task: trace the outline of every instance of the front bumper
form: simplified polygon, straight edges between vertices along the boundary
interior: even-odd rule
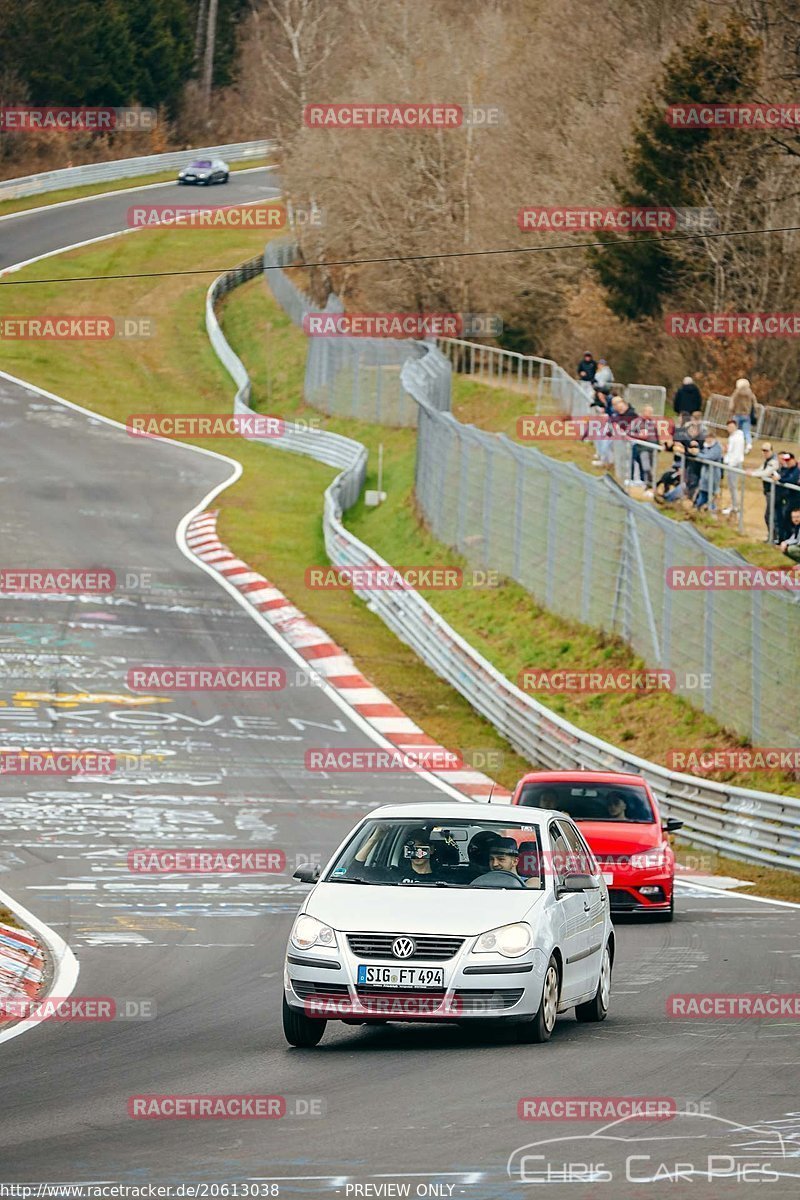
[[[613,883],[609,884],[609,897],[611,913],[617,915],[628,913],[666,912],[671,907],[674,879],[671,873],[642,871],[634,874],[616,874]]]
[[[290,946],[285,967],[284,989],[287,1003],[310,1017],[351,1021],[423,1021],[446,1022],[474,1019],[529,1019],[539,1009],[547,960],[542,950],[533,949],[518,960],[502,960],[485,955],[475,956],[468,953],[475,938],[467,937],[461,950],[452,958],[441,961],[411,958],[400,963],[390,958],[359,957],[350,950],[345,934],[338,933],[339,946],[335,950],[301,952]],[[357,983],[358,965],[398,967],[442,967],[444,972],[444,986],[424,989],[382,988]]]

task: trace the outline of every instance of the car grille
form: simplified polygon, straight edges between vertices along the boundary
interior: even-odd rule
[[[292,979],[291,984],[296,995],[303,1000],[312,997],[349,997],[349,989],[347,984],[335,983],[315,983],[311,981]]]
[[[465,989],[457,990],[453,993],[452,1004],[457,1013],[473,1013],[488,1010],[507,1009],[514,1006],[522,998],[524,988],[513,989]],[[430,1011],[434,1006],[431,1002],[443,1000],[445,993],[444,988],[412,989],[376,989],[365,986],[358,986],[355,991],[359,999],[368,1004],[383,1001],[420,1001],[425,1006],[422,1011]]]
[[[423,960],[432,961],[443,961],[454,957],[462,947],[465,938],[431,935],[365,933],[348,934],[348,942],[351,950],[360,958],[388,958],[393,959],[392,946],[397,937],[410,937],[415,943],[416,949],[409,959],[403,961]]]
[[[609,894],[610,906],[612,910],[619,911],[634,910],[641,906],[641,902],[629,892],[621,889],[609,888]]]

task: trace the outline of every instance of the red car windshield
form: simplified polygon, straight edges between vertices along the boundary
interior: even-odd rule
[[[599,783],[582,785],[567,782],[543,783],[523,783],[518,803],[524,806],[559,810],[566,813],[576,821],[620,821],[651,824],[655,822],[655,814],[644,787],[634,785],[610,784]]]

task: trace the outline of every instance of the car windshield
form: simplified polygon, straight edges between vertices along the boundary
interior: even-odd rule
[[[212,165],[211,161],[207,160],[198,160],[191,164],[192,168],[198,168],[207,169],[211,167]]]
[[[531,782],[523,785],[520,794],[519,805],[548,809],[556,809],[566,813],[575,821],[620,821],[651,824],[655,822],[655,814],[644,787],[634,785],[610,783],[576,784],[568,782],[546,783]]]
[[[541,844],[538,827],[534,825],[460,819],[442,821],[418,819],[370,820],[360,827],[327,872],[325,880],[330,883],[393,886],[536,888],[543,888]]]

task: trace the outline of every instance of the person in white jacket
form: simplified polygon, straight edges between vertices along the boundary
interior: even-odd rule
[[[727,421],[728,437],[727,446],[723,461],[726,466],[742,470],[745,458],[745,434],[734,419]],[[723,515],[738,514],[742,507],[744,477],[732,471],[726,472],[731,500],[731,506],[723,510]]]

